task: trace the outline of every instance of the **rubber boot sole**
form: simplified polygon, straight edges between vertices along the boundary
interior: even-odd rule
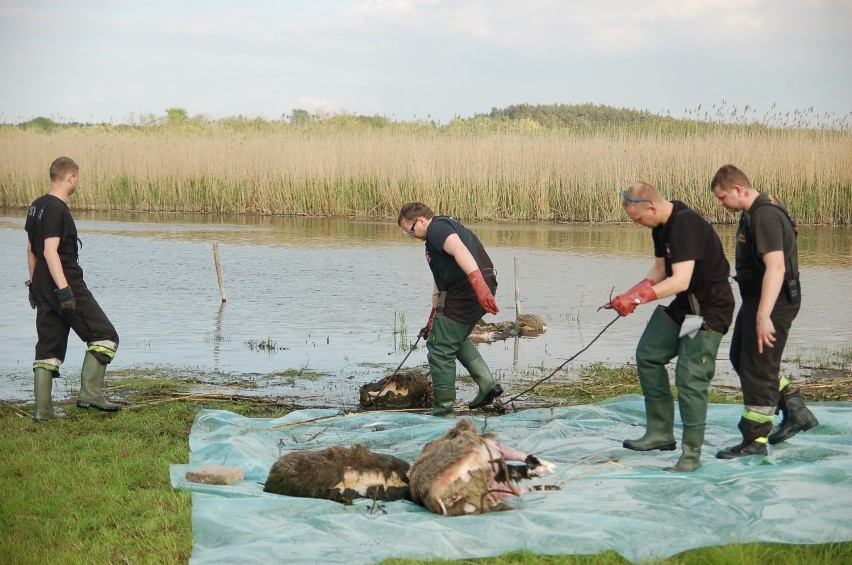
[[[94,408],[100,411],[107,412],[116,412],[120,411],[120,405],[108,406],[104,406],[93,403],[86,402],[81,400],[76,400],[76,406],[83,409]]]
[[[658,444],[647,447],[638,447],[631,444],[630,440],[625,440],[623,443],[623,447],[631,450],[638,451],[651,451],[655,450],[666,451],[672,451],[676,449],[676,441],[670,443]]]
[[[492,403],[494,399],[503,394],[503,390],[500,384],[496,384],[492,390],[483,398],[483,400],[477,403],[473,403],[473,402],[468,405],[470,409],[475,409],[486,406]]]
[[[776,445],[794,437],[798,433],[807,431],[817,426],[820,423],[814,418],[813,420],[799,426],[792,430],[787,431],[782,434],[780,430],[774,434],[770,434],[768,438],[768,443],[771,445]]]

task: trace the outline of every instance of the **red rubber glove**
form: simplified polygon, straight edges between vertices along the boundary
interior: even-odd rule
[[[497,314],[499,310],[495,299],[484,279],[481,270],[477,269],[467,275],[468,279],[474,290],[481,306],[490,314]]]
[[[611,301],[610,306],[618,312],[623,317],[632,313],[637,305],[646,303],[657,299],[657,295],[653,289],[653,282],[649,279],[645,279],[624,293],[616,297]]]
[[[437,308],[433,307],[428,318],[426,325],[419,332],[418,336],[424,338],[422,339],[427,339],[431,331],[434,317],[436,313],[436,309]]]

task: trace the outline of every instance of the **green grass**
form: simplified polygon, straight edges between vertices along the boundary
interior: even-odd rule
[[[121,395],[130,405],[115,415],[63,406],[68,419],[36,424],[30,418],[31,408],[0,403],[0,483],[3,487],[0,508],[0,563],[187,563],[192,547],[191,501],[188,493],[171,488],[168,466],[189,462],[188,434],[198,409],[205,408],[226,409],[250,417],[277,417],[287,412],[271,402],[206,400],[186,396],[187,385],[156,377],[158,371],[125,371],[122,381],[111,373],[112,393]],[[852,543],[810,545],[746,544],[692,550],[660,562],[667,564],[763,563],[804,565],[852,562]],[[577,384],[552,385],[545,393],[583,402],[636,391],[635,369],[627,367],[613,369],[595,365],[583,368]],[[523,552],[488,559],[462,561],[486,564],[622,564],[627,562],[614,552],[593,556],[546,556]],[[388,564],[428,563],[415,560],[388,560]],[[723,396],[730,402],[736,397]]]
[[[580,368],[577,375],[566,379],[558,374],[536,387],[532,393],[543,399],[557,399],[571,405],[589,404],[624,394],[642,394],[635,365],[624,365],[609,367],[599,362]],[[741,394],[711,387],[709,391],[709,402],[714,403],[741,403],[742,398]],[[672,386],[673,395],[677,399],[677,388]]]

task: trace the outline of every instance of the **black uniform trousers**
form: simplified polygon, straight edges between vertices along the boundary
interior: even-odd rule
[[[66,316],[61,313],[56,295],[56,286],[44,259],[36,262],[32,283],[37,302],[37,316],[36,321],[38,340],[35,349],[35,361],[55,359],[61,362],[65,360],[69,335],[71,328],[85,343],[110,342],[117,348],[119,340],[117,331],[95,299],[84,281],[82,268],[78,266],[70,267],[63,265],[63,271],[76,300],[76,308],[70,316]],[[112,359],[107,355],[96,355],[102,363],[107,364]]]
[[[764,346],[762,355],[758,353],[756,327],[756,319],[760,296],[742,296],[742,302],[735,322],[730,349],[730,360],[741,381],[744,406],[776,407],[780,399],[779,383],[781,361],[792,323],[800,308],[800,303],[791,304],[782,290],[770,316],[775,330],[774,348]]]

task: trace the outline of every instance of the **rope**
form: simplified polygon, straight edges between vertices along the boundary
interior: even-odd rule
[[[584,347],[574,355],[565,361],[560,365],[548,376],[543,378],[525,390],[517,394],[513,397],[505,402],[501,402],[501,404],[508,404],[513,402],[523,395],[528,393],[544,382],[551,378],[566,365],[585,351],[611,326],[622,316],[619,315],[610,322]]]

